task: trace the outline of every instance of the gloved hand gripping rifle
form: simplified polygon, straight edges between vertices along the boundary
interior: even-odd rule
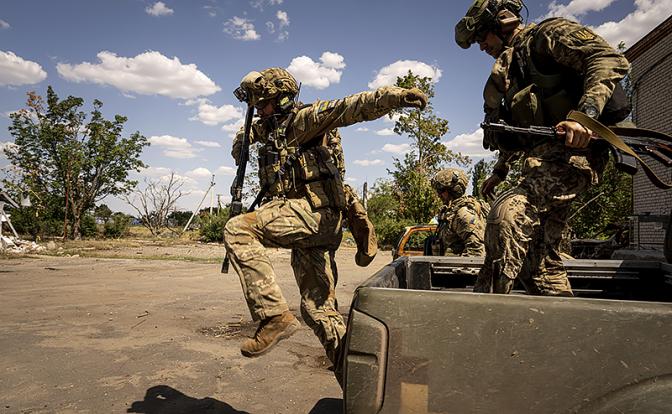
[[[636,173],[639,162],[650,181],[659,188],[666,189],[672,188],[671,184],[663,182],[644,161],[639,155],[646,155],[654,159],[667,167],[672,167],[672,138],[660,132],[637,128],[623,128],[619,127],[609,128],[590,118],[572,110],[568,119],[572,119],[593,130],[594,138],[608,141],[617,169],[632,175]],[[514,127],[500,121],[499,123],[485,122],[481,124],[482,130],[492,132],[514,134],[540,138],[539,143],[548,142],[549,138],[557,138],[559,134],[554,127],[532,126],[528,128]]]
[[[244,127],[244,132],[242,140],[240,152],[238,158],[238,163],[236,175],[231,186],[230,193],[232,197],[232,201],[230,207],[230,212],[228,220],[242,213],[242,205],[243,187],[247,164],[249,159],[249,153],[251,126],[254,112],[254,106],[248,105]],[[227,251],[222,264],[221,273],[228,273],[229,269],[229,257]],[[238,88],[234,94],[241,100],[245,100],[238,97]]]

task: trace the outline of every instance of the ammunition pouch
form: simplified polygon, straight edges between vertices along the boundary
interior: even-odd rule
[[[344,190],[342,181],[337,168],[334,163],[329,148],[319,145],[304,151],[298,159],[298,165],[296,165],[300,181],[302,182],[305,195],[313,209],[318,209],[327,207],[331,207],[339,211],[344,209],[346,205]]]
[[[539,91],[535,84],[531,84],[521,90],[516,92],[511,99],[510,109],[511,117],[514,125],[526,128],[535,125],[545,125],[541,99]]]

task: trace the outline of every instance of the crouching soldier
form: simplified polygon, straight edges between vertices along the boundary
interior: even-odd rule
[[[439,197],[444,204],[439,212],[437,232],[438,250],[435,243],[433,249],[433,254],[442,255],[471,256],[483,256],[485,252],[484,241],[484,235],[487,216],[489,212],[489,205],[472,196],[465,194],[468,181],[466,174],[462,170],[455,168],[450,168],[439,171],[434,177],[431,182]]]

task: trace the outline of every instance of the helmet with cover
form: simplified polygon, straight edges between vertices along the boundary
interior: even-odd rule
[[[250,105],[259,107],[270,101],[276,101],[281,109],[287,106],[291,106],[293,99],[298,93],[299,88],[297,82],[291,74],[286,69],[274,67],[266,69],[260,72],[254,71],[247,74],[241,81],[240,87],[234,91],[234,95],[240,100],[246,102]]]
[[[473,43],[481,41],[487,32],[492,32],[499,35],[512,29],[518,26],[522,20],[520,14],[523,4],[521,0],[474,0],[464,17],[459,21],[455,27],[455,41],[462,49],[468,49]]]
[[[468,177],[461,169],[455,168],[448,168],[442,170],[435,174],[431,181],[432,187],[439,193],[446,191],[457,197],[461,196],[465,193],[468,182]]]

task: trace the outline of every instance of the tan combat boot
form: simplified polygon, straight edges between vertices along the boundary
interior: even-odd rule
[[[283,314],[271,317],[261,321],[259,326],[253,338],[250,338],[244,341],[241,347],[241,354],[251,358],[260,356],[266,353],[281,340],[289,337],[300,328],[300,322],[287,310]]]

